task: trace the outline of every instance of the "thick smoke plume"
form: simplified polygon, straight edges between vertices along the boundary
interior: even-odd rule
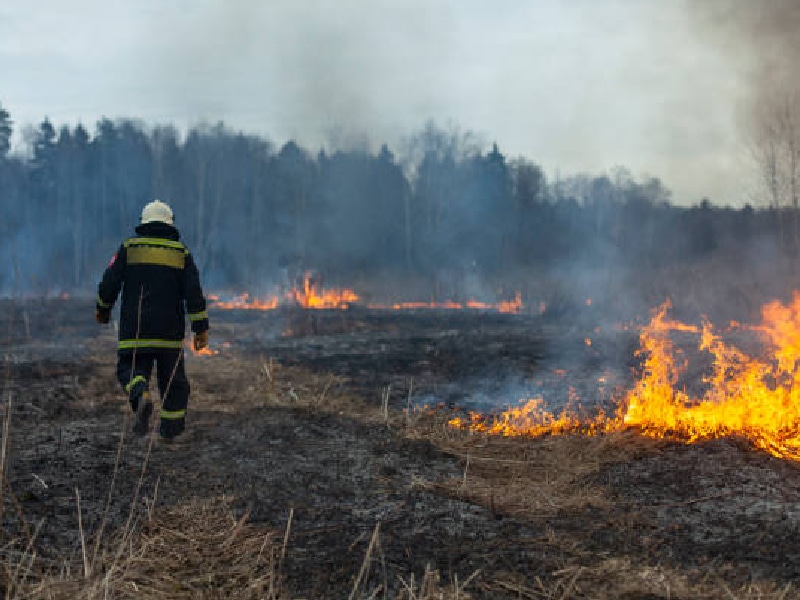
[[[749,125],[758,121],[766,110],[788,100],[796,105],[800,88],[800,67],[797,60],[800,49],[800,3],[795,0],[771,0],[763,2],[755,2],[748,0],[712,0],[707,2],[686,2],[686,10],[692,15],[699,34],[718,46],[729,60],[730,67],[738,71],[746,85],[741,115],[744,124]]]

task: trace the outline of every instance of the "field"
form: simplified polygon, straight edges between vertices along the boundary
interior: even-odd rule
[[[91,299],[5,301],[0,308],[4,334],[2,553],[4,598],[404,598],[408,599],[547,598],[800,598],[800,472],[796,463],[767,456],[735,438],[688,445],[642,438],[633,430],[598,436],[492,437],[452,428],[447,421],[467,408],[488,411],[516,401],[523,390],[537,390],[557,406],[574,399],[610,407],[637,367],[635,330],[595,327],[592,320],[571,315],[506,315],[472,311],[211,311],[213,356],[186,355],[192,390],[187,435],[175,446],[131,436],[125,400],[114,379],[115,331],[94,324]]]

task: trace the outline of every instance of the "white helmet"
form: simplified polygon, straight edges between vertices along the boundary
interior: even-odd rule
[[[154,222],[160,222],[172,225],[174,221],[173,213],[170,207],[165,203],[159,200],[155,200],[144,206],[141,215],[141,224],[144,224]]]

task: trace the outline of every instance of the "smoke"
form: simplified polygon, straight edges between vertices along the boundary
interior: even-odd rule
[[[211,120],[224,118],[236,126],[268,133],[280,139],[296,139],[313,148],[317,145],[360,147],[371,141],[396,137],[408,127],[399,114],[391,114],[386,108],[419,82],[403,79],[404,65],[427,61],[434,70],[438,62],[446,73],[449,21],[453,20],[449,6],[425,4],[425,19],[405,3],[366,3],[349,0],[340,2],[256,3],[245,0],[206,3],[194,9],[180,22],[161,22],[155,17],[147,23],[152,29],[146,37],[151,43],[142,60],[140,80],[158,83],[153,93],[156,98],[170,96],[187,113]],[[417,112],[419,121],[430,115],[424,98],[412,98],[402,112]],[[425,57],[434,38],[442,52],[437,56]]]
[[[724,55],[730,68],[735,70],[745,83],[746,87],[741,104],[738,108],[741,124],[746,128],[752,127],[763,115],[764,111],[789,100],[796,104],[800,87],[800,74],[797,59],[800,48],[800,3],[795,0],[771,0],[764,2],[754,2],[750,0],[710,0],[703,2],[686,1],[686,8],[698,35],[717,47]]]

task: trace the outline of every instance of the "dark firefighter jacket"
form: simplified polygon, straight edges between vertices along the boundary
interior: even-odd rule
[[[110,311],[122,291],[119,332],[119,352],[129,352],[135,349],[178,349],[182,347],[185,329],[185,319],[188,314],[193,333],[202,332],[209,328],[206,306],[197,268],[189,251],[179,240],[180,235],[177,229],[165,223],[155,222],[136,226],[137,237],[128,238],[120,247],[105,271],[98,288],[97,308],[101,311]]]

